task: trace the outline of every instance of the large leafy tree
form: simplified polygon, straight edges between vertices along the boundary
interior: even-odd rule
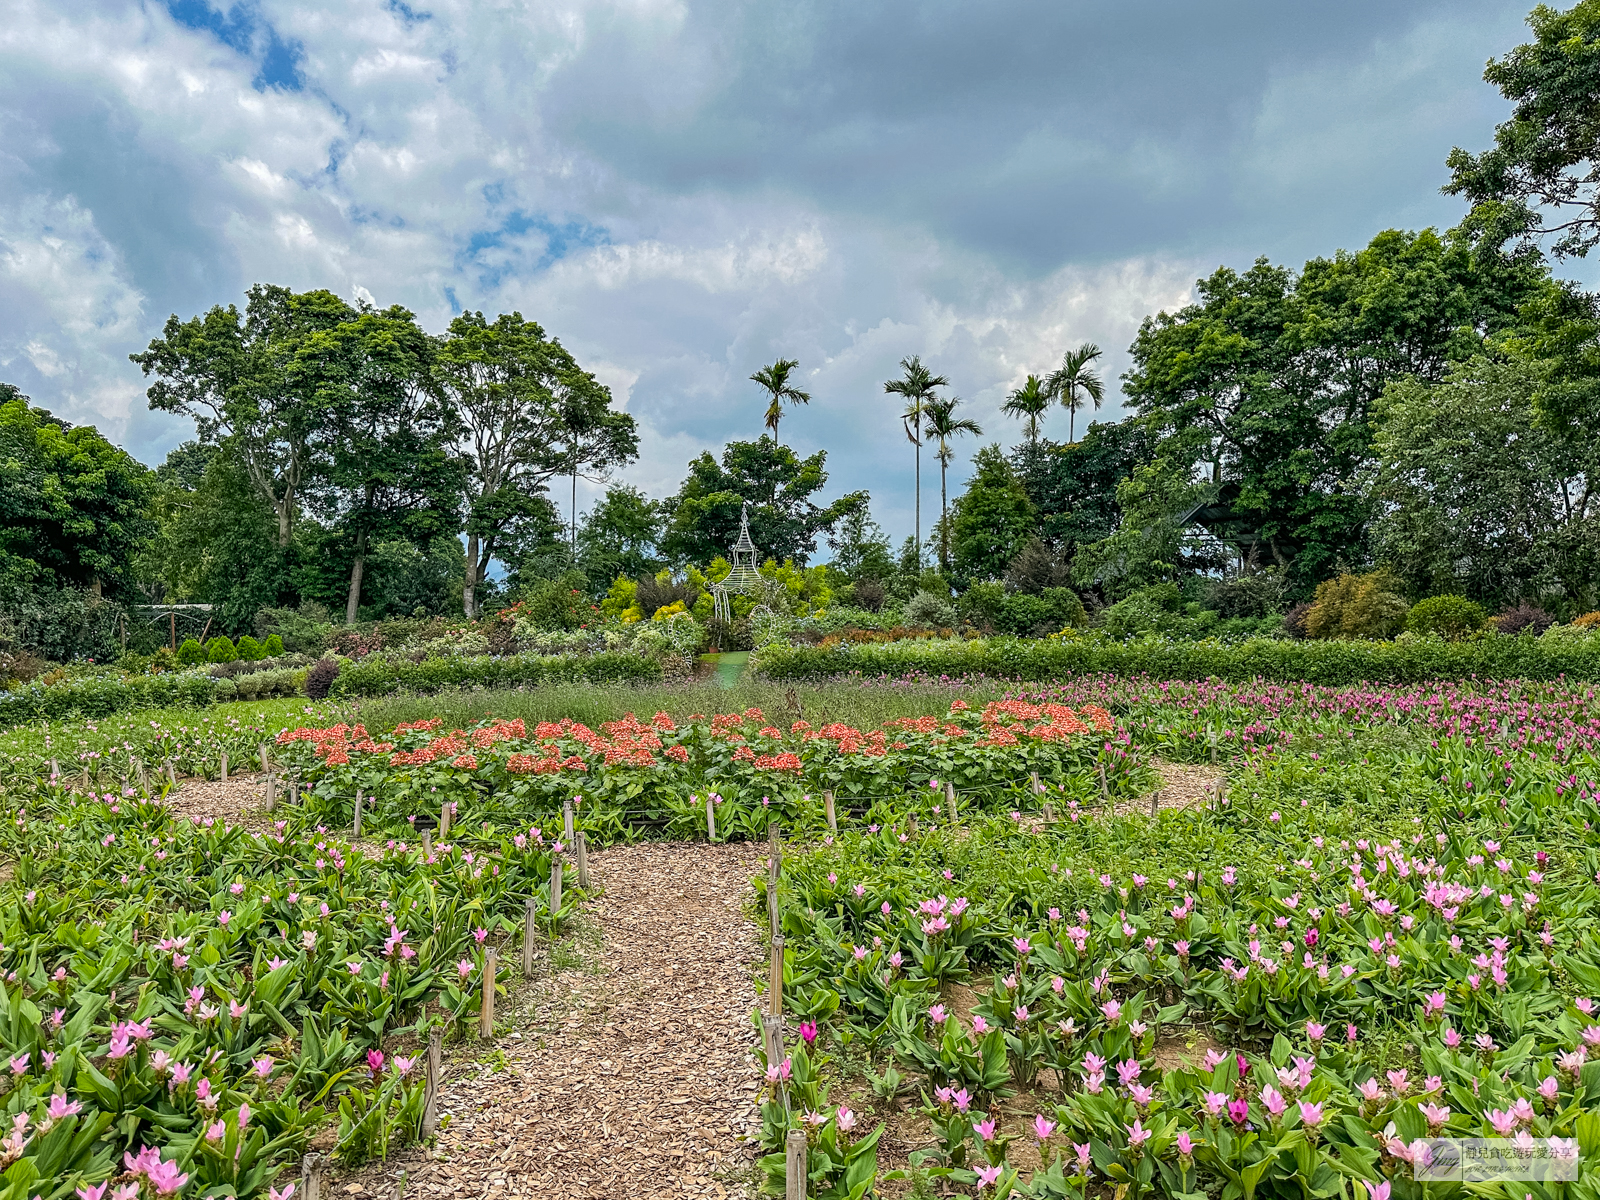
[[[867,491],[852,492],[824,506],[814,499],[827,483],[824,450],[803,459],[768,436],[753,442],[732,441],[725,447],[720,462],[707,451],[689,464],[689,474],[677,494],[661,503],[665,526],[659,547],[670,562],[703,564],[726,553],[738,538],[742,506],[748,501],[751,537],[763,554],[775,560],[805,565],[816,551],[818,537],[829,534],[846,515],[869,504]]]
[[[466,534],[468,566],[463,588],[463,608],[468,618],[477,615],[479,591],[500,548],[508,513],[527,523],[536,521],[538,506],[553,475],[572,475],[574,495],[579,474],[603,470],[634,457],[637,441],[631,416],[610,411],[610,391],[581,369],[572,355],[536,323],[514,313],[489,320],[480,312],[468,312],[453,320],[438,353],[436,375],[464,429],[468,469]]]
[[[949,523],[953,570],[962,580],[993,580],[1002,578],[1005,571],[1032,534],[1038,517],[1020,479],[997,446],[983,446],[973,458],[975,469],[964,493],[956,499]]]
[[[134,558],[154,529],[146,510],[153,487],[152,473],[90,426],[71,426],[43,410],[34,408],[12,387],[13,398],[0,403],[0,561],[4,576],[39,588],[82,587],[96,593],[128,593],[134,580]]]
[[[1600,438],[1596,431],[1556,431],[1540,420],[1534,401],[1541,384],[1541,365],[1520,360],[1496,361],[1479,358],[1454,368],[1435,386],[1411,377],[1392,383],[1380,405],[1373,487],[1381,508],[1373,536],[1379,558],[1417,594],[1458,593],[1494,605],[1523,601],[1549,602],[1574,611],[1592,609],[1600,600]]]
[[[1600,239],[1600,0],[1583,0],[1564,12],[1539,4],[1528,17],[1535,39],[1490,62],[1483,77],[1515,105],[1510,118],[1497,127],[1494,147],[1476,155],[1456,147],[1447,160],[1453,176],[1445,191],[1465,197],[1473,206],[1464,228],[1495,249],[1514,242],[1528,248],[1548,237],[1557,256],[1584,256]]]
[[[1371,459],[1372,407],[1388,383],[1407,376],[1437,382],[1450,361],[1465,359],[1517,324],[1519,307],[1550,290],[1544,265],[1475,251],[1464,239],[1426,232],[1382,232],[1363,250],[1310,261],[1298,275],[1263,259],[1241,274],[1224,267],[1198,283],[1200,301],[1177,312],[1146,319],[1131,349],[1134,364],[1124,378],[1124,392],[1158,439],[1156,452],[1186,479],[1203,467],[1216,485],[1229,484],[1234,518],[1303,596],[1340,561],[1359,562],[1366,557],[1367,502],[1355,479]]]
[[[269,507],[275,518],[277,549],[283,553],[291,543],[303,489],[334,425],[329,408],[341,402],[341,391],[328,382],[345,372],[340,339],[313,339],[357,320],[360,312],[327,290],[297,293],[281,286],[257,284],[248,291],[245,311],[219,306],[186,322],[173,315],[144,352],[129,356],[154,381],[147,392],[150,408],[191,416],[204,446],[228,441],[259,501]]]
[[[433,370],[436,346],[406,309],[394,307],[381,311],[362,311],[356,320],[309,336],[300,354],[315,363],[322,383],[319,392],[328,424],[328,450],[313,483],[314,498],[323,516],[343,535],[350,561],[346,606],[346,623],[357,621],[367,556],[377,544],[399,539],[423,548],[443,533],[459,529],[464,467],[453,447],[459,432],[454,410],[446,401]]]
[[[1047,441],[1038,447],[1023,445],[1014,449],[1011,460],[1040,516],[1038,532],[1043,540],[1069,557],[1077,546],[1107,538],[1116,527],[1121,514],[1117,499],[1118,484],[1132,475],[1137,466],[1151,459],[1155,440],[1148,426],[1136,418],[1114,423],[1092,423],[1083,439],[1066,445]]]
[[[602,591],[619,576],[634,579],[660,570],[656,546],[661,536],[660,506],[637,489],[626,485],[613,485],[586,516],[578,535],[578,562],[594,591]]]

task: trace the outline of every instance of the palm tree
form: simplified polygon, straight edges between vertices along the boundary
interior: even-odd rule
[[[1092,400],[1096,411],[1100,407],[1104,394],[1103,384],[1098,375],[1087,368],[1103,352],[1093,343],[1085,343],[1076,350],[1068,351],[1063,357],[1061,367],[1045,380],[1048,394],[1062,403],[1069,411],[1069,443],[1075,441],[1075,414],[1086,400]]]
[[[941,504],[940,557],[941,569],[949,569],[948,543],[948,513],[946,475],[948,464],[953,455],[949,439],[960,434],[982,435],[980,425],[971,419],[954,417],[954,410],[961,401],[958,397],[932,399],[926,406],[926,428],[928,436],[938,438],[938,457],[941,473]]]
[[[920,518],[920,448],[922,443],[924,415],[929,402],[936,398],[934,388],[948,386],[949,380],[942,376],[934,376],[920,361],[920,357],[915,355],[901,361],[904,377],[884,382],[884,392],[902,396],[908,404],[901,416],[907,437],[915,448],[915,537],[919,568],[921,561]]]
[[[804,404],[809,402],[810,394],[800,390],[788,382],[790,373],[798,367],[798,361],[779,358],[774,364],[761,368],[749,378],[758,384],[769,393],[769,403],[765,416],[765,426],[777,441],[783,401],[793,404]]]
[[[1045,382],[1030,373],[1022,387],[1012,392],[1009,399],[1002,407],[1002,411],[1008,415],[1025,421],[1030,447],[1036,445],[1039,420],[1052,403],[1052,397]]]

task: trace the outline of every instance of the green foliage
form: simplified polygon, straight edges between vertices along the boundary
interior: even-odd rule
[[[73,715],[98,718],[114,713],[161,707],[201,707],[211,704],[223,681],[213,680],[204,671],[181,671],[156,675],[128,676],[97,674],[49,684],[33,683],[0,693],[0,727],[45,719],[57,719]]]
[[[935,677],[973,675],[1042,682],[1084,674],[1149,675],[1162,679],[1270,680],[1334,685],[1475,677],[1479,679],[1600,679],[1600,639],[1488,638],[1450,642],[1434,639],[1383,641],[1297,641],[1254,638],[1238,642],[1147,640],[1120,642],[1081,637],[1058,640],[987,639],[844,645],[829,648],[768,645],[757,654],[754,668],[773,680],[789,681],[851,675],[899,677],[919,673]]]
[[[1423,635],[1437,635],[1453,640],[1482,629],[1486,624],[1488,615],[1482,606],[1461,596],[1443,595],[1425,599],[1412,607],[1406,617],[1406,629],[1410,632]]]
[[[661,521],[658,505],[636,488],[614,484],[585,516],[578,530],[578,563],[587,578],[589,591],[598,594],[619,577],[631,579],[654,572],[660,568],[656,553]]]
[[[737,541],[743,504],[748,501],[751,538],[763,556],[805,565],[816,551],[818,537],[830,533],[846,515],[867,505],[867,492],[852,492],[823,507],[812,498],[827,484],[826,452],[820,451],[803,460],[787,447],[766,436],[754,442],[730,441],[718,461],[708,451],[689,464],[689,474],[677,494],[660,504],[665,523],[660,543],[661,555],[674,564],[705,563],[726,552]]]
[[[262,644],[262,657],[271,658],[280,657],[286,653],[284,643],[280,635],[276,633],[271,633]]]
[[[260,609],[254,616],[255,633],[269,642],[276,639],[282,653],[285,648],[288,652],[320,655],[331,642],[335,633],[328,609],[315,601],[305,601],[297,609],[281,608]]]
[[[536,628],[550,630],[572,630],[594,620],[596,615],[586,593],[587,581],[582,574],[574,571],[554,580],[532,585],[524,589],[519,599],[519,611]]]
[[[1117,495],[1120,518],[1117,529],[1101,541],[1081,546],[1073,563],[1073,577],[1080,585],[1097,585],[1108,599],[1119,598],[1139,588],[1173,580],[1183,568],[1204,563],[1194,552],[1195,533],[1184,521],[1186,514],[1200,503],[1210,489],[1192,481],[1180,462],[1164,457],[1136,467],[1131,477],[1118,484]]]
[[[661,664],[638,654],[610,652],[590,656],[510,655],[496,658],[468,656],[427,659],[419,663],[375,657],[345,665],[334,681],[331,694],[337,697],[364,698],[389,695],[400,692],[431,693],[451,688],[534,686],[557,682],[651,682],[661,680]]]
[[[959,599],[958,608],[963,618],[1003,634],[1041,636],[1084,624],[1088,617],[1081,601],[1071,589],[1060,587],[1046,588],[1037,593],[1013,592],[996,580],[971,585]]]
[[[954,572],[963,578],[978,580],[1000,579],[1034,530],[1036,514],[1020,479],[997,446],[982,447],[973,458],[975,470],[964,493],[953,503],[950,521],[950,544]]]
[[[1377,639],[1391,638],[1404,627],[1408,606],[1395,590],[1393,578],[1387,572],[1380,571],[1361,575],[1346,573],[1318,585],[1313,603],[1305,619],[1306,632],[1310,638]]]
[[[236,661],[239,656],[236,648],[232,640],[222,634],[211,639],[206,645],[206,661],[212,663],[226,663]]]
[[[187,638],[180,644],[176,656],[176,660],[180,665],[189,666],[198,665],[207,661],[206,649],[194,638]]]
[[[240,637],[235,645],[238,659],[246,661],[258,661],[265,656],[263,649],[256,639],[249,634],[245,634]]]
[[[903,620],[908,626],[928,628],[948,628],[956,623],[956,611],[946,597],[932,591],[923,590],[918,592],[904,605]]]

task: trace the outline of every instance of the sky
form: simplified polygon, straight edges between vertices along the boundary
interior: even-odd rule
[[[1485,148],[1509,107],[1480,77],[1485,61],[1526,39],[1526,0],[1047,0],[851,0],[414,0],[0,0],[0,376],[73,423],[93,423],[152,466],[194,432],[187,420],[147,410],[140,370],[129,362],[169,317],[238,302],[254,281],[406,305],[433,332],[462,310],[519,311],[558,337],[640,422],[641,458],[619,477],[658,497],[673,492],[698,452],[759,435],[765,403],[749,374],[780,356],[796,359],[812,402],[783,416],[781,438],[800,452],[828,451],[829,497],[866,487],[880,522],[897,541],[912,529],[912,452],[882,385],[912,353],[946,376],[988,441],[1018,442],[1019,426],[998,411],[1009,391],[1086,340],[1104,349],[1105,419],[1117,418],[1127,348],[1145,315],[1185,304],[1199,276],[1264,255],[1289,264],[1364,244],[1380,229],[1454,225],[1461,203],[1439,193],[1450,147]],[[938,502],[938,473],[924,466],[924,530]],[[953,492],[970,471],[971,439],[950,468]],[[1064,440],[1068,416],[1058,408],[1045,432]]]

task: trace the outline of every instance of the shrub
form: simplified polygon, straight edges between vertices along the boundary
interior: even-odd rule
[[[1304,623],[1308,636],[1317,639],[1390,639],[1402,629],[1407,615],[1407,605],[1394,589],[1392,578],[1387,572],[1380,571],[1362,575],[1344,574],[1318,585],[1311,608],[1306,615]]]
[[[196,639],[188,638],[179,646],[176,657],[177,663],[182,666],[192,666],[206,662],[206,654],[204,649]]]
[[[1290,608],[1284,615],[1282,623],[1284,631],[1291,637],[1297,639],[1304,639],[1309,636],[1306,626],[1306,619],[1313,605],[1307,602],[1302,602]]]
[[[1541,608],[1524,603],[1495,617],[1495,624],[1500,633],[1507,635],[1515,635],[1525,633],[1535,636],[1540,636],[1555,623],[1553,617]],[[1575,624],[1584,619],[1581,616]]]
[[[325,658],[318,661],[308,672],[305,687],[308,698],[315,700],[326,699],[336,678],[340,675],[341,665],[339,659]]]
[[[326,607],[313,601],[306,601],[298,609],[278,608],[263,608],[257,612],[254,620],[255,632],[258,637],[278,636],[282,645],[292,652],[319,655],[325,650],[335,631],[331,623],[331,614]]]
[[[333,693],[341,697],[371,697],[403,692],[426,694],[450,688],[535,686],[551,682],[659,682],[663,675],[660,662],[636,653],[608,652],[591,655],[509,655],[502,657],[465,657],[433,658],[415,662],[379,656],[345,666],[331,682]],[[312,679],[308,675],[307,694],[313,698]],[[324,660],[311,670],[313,675],[329,660]]]
[[[286,652],[282,638],[274,632],[262,644],[262,657],[269,658],[282,657]]]
[[[860,607],[874,613],[881,611],[886,598],[886,593],[881,581],[871,578],[863,578],[852,584],[853,602]]]
[[[220,635],[211,639],[206,646],[206,659],[212,663],[226,663],[235,661],[238,657],[237,649],[232,641],[225,636]]]
[[[957,621],[954,609],[948,600],[933,592],[924,590],[915,594],[904,607],[903,618],[908,625],[921,626],[927,628],[948,628]]]
[[[97,674],[51,683],[38,682],[0,694],[0,727],[42,719],[53,720],[76,716],[97,718],[142,708],[167,707],[200,707],[211,703],[221,681],[211,679],[204,671],[188,671],[125,678],[113,675]]]
[[[247,634],[240,637],[236,644],[237,656],[240,660],[253,662],[261,660],[265,655],[262,647],[254,637]]]
[[[1223,619],[1268,617],[1283,612],[1285,585],[1282,575],[1275,571],[1262,571],[1212,583],[1201,597],[1204,607],[1216,610]]]
[[[1454,640],[1483,628],[1487,620],[1486,610],[1478,603],[1457,595],[1442,595],[1424,599],[1412,607],[1406,618],[1406,630],[1419,635],[1436,635]]]

